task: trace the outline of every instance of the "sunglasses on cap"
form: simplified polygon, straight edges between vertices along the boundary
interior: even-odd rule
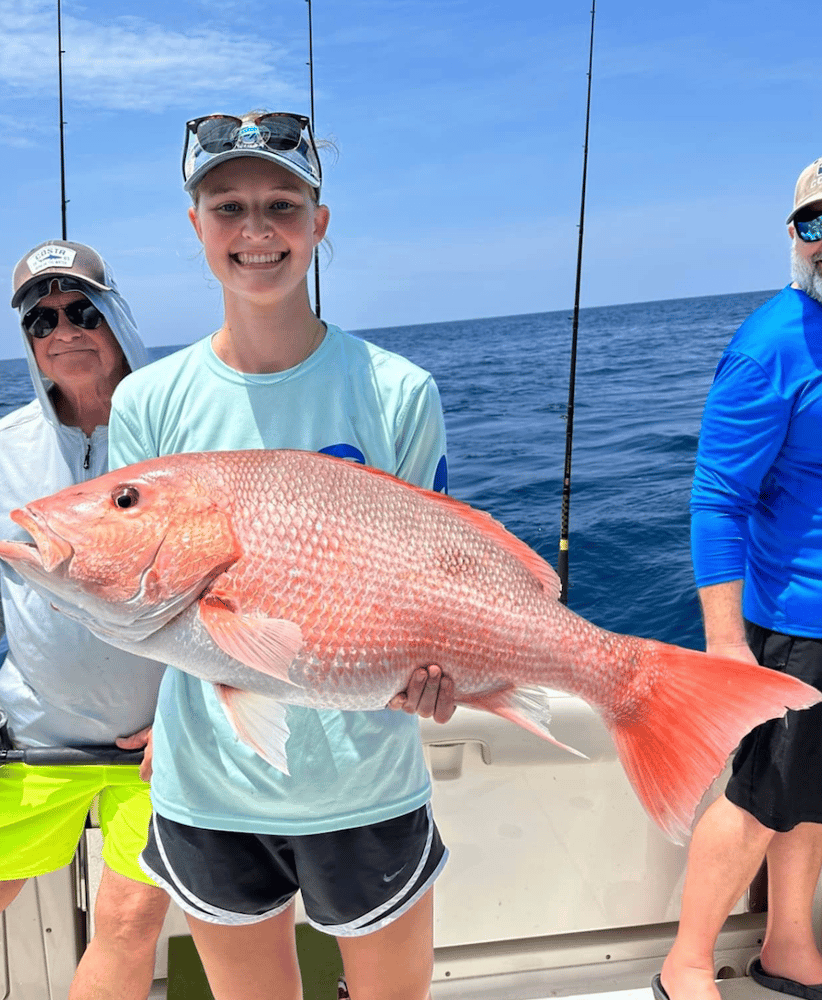
[[[322,180],[321,167],[308,117],[297,114],[279,112],[244,118],[219,114],[200,117],[187,121],[183,157],[183,174],[186,185],[190,184],[196,174],[201,175],[202,167],[209,163],[212,157],[232,152],[238,155],[271,153],[274,159],[293,169],[313,187],[319,188]]]
[[[225,115],[208,115],[186,122],[187,129],[196,136],[203,149],[209,153],[223,152],[246,145],[257,146],[261,143],[271,150],[280,151],[296,149],[299,145],[303,130],[309,126],[308,117],[284,113],[268,113],[254,118],[246,119]]]
[[[802,210],[796,214],[792,220],[797,236],[805,242],[816,242],[822,240],[822,209],[810,207]]]
[[[65,312],[66,317],[73,326],[86,330],[91,330],[99,328],[103,321],[103,314],[87,299],[78,299],[63,307],[54,307],[36,306],[25,313],[22,319],[22,325],[27,334],[35,338],[40,339],[47,337],[55,330],[59,322],[59,311]]]
[[[55,283],[60,291],[64,292],[77,291],[86,292],[88,287],[81,279],[71,276],[51,274],[27,286],[21,304],[25,310],[26,303],[35,304],[50,293]]]

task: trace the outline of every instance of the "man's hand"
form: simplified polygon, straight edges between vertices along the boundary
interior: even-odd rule
[[[746,642],[736,643],[717,643],[706,645],[706,652],[711,655],[728,657],[733,659],[737,659],[753,665],[759,665],[757,660],[750,648]]]
[[[139,776],[145,782],[149,782],[152,774],[153,747],[152,736],[152,727],[149,726],[130,736],[117,738],[115,742],[119,748],[127,750],[135,750],[144,748],[144,756],[140,767]]]
[[[453,716],[456,706],[454,699],[454,685],[452,679],[442,673],[440,666],[432,666],[418,668],[411,677],[406,690],[395,695],[388,704],[389,709],[402,710],[410,714],[417,714],[424,718],[433,718],[436,723],[445,723]]]

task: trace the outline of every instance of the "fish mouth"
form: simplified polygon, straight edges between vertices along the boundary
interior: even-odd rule
[[[4,541],[0,542],[0,558],[12,563],[29,566],[51,574],[63,564],[68,562],[74,554],[73,548],[69,542],[57,535],[31,511],[24,509],[15,509],[10,514],[10,518],[26,530],[32,537],[34,543]]]

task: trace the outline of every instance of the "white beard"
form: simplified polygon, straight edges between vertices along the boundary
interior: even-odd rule
[[[822,261],[822,249],[809,261],[799,255],[796,250],[796,243],[794,242],[791,253],[791,274],[793,282],[810,297],[822,303],[822,276],[816,266],[817,261]]]

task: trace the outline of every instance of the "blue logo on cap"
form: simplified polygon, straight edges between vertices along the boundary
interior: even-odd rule
[[[264,140],[258,127],[255,123],[248,123],[239,129],[235,143],[236,146],[249,147],[260,147],[264,145]]]

